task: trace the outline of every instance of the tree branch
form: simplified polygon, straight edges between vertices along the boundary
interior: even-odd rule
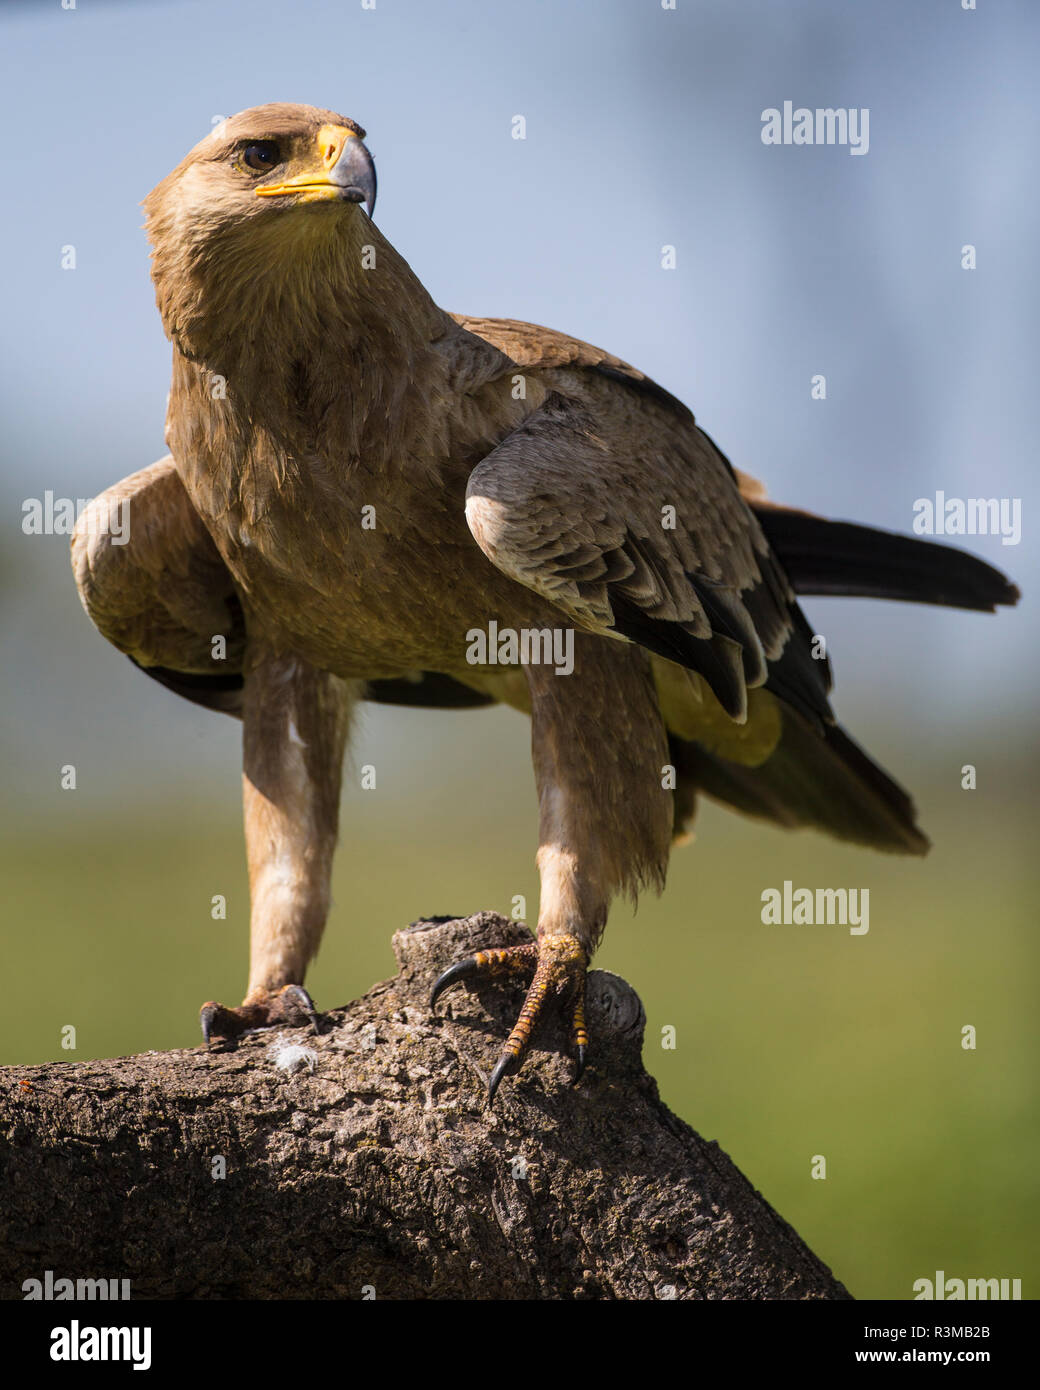
[[[850,1296],[714,1144],[704,1141],[664,1106],[641,1061],[643,1006],[626,982],[602,970],[589,974],[588,1017],[594,1057],[579,1087],[571,1086],[563,1024],[548,1026],[520,1075],[503,1083],[492,1111],[485,1106],[486,1075],[520,1007],[517,990],[498,984],[446,993],[437,1020],[427,1008],[430,985],[441,969],[475,950],[530,939],[524,927],[486,911],[466,920],[420,922],[393,937],[401,974],[325,1017],[322,1037],[301,1029],[248,1036],[232,1051],[206,1053],[202,1048],[99,1062],[4,1069],[0,1135],[0,1297],[18,1299],[28,1278],[129,1278],[132,1298],[190,1298],[843,1299]]]

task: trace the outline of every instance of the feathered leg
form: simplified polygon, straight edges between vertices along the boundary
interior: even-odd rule
[[[572,1044],[580,1077],[588,1044],[585,1022],[585,979],[588,962],[604,930],[610,900],[620,891],[663,886],[673,822],[672,793],[662,787],[663,768],[668,762],[667,742],[646,654],[637,648],[576,634],[576,666],[570,675],[557,675],[551,665],[525,667],[532,698],[532,747],[540,810],[540,846],[537,859],[542,884],[536,944],[483,952],[450,968],[435,984],[430,1005],[453,982],[482,974],[495,977],[535,972],[521,1012],[488,1082],[491,1100],[503,1076],[519,1070],[537,1022],[551,1000],[568,1008]]]
[[[329,907],[330,877],[337,832],[342,763],[351,709],[361,690],[357,685],[320,671],[292,656],[252,650],[247,655],[244,697],[244,814],[251,903],[251,942],[249,982],[246,997],[237,1009],[207,1002],[200,1013],[204,1037],[235,1037],[250,1028],[318,1021],[303,984],[306,968],[318,949]]]

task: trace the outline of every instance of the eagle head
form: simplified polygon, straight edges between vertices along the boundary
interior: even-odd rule
[[[372,158],[363,141],[365,131],[355,121],[334,112],[303,105],[273,103],[245,110],[220,122],[144,200],[147,232],[153,248],[152,273],[159,308],[168,334],[190,356],[206,348],[221,323],[226,330],[244,312],[274,298],[283,301],[312,296],[314,276],[328,278],[333,263],[373,232],[356,204],[364,204],[370,218],[376,199],[376,175]]]

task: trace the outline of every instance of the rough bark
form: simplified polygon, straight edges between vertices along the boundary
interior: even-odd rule
[[[0,1296],[19,1299],[27,1277],[129,1278],[133,1298],[842,1299],[850,1296],[714,1144],[703,1140],[664,1106],[641,1061],[643,1006],[626,982],[602,970],[589,975],[589,1022],[595,1050],[587,1076],[574,1088],[562,1024],[546,1026],[520,1077],[505,1080],[492,1110],[485,1108],[486,1075],[519,1008],[520,995],[508,985],[457,986],[441,999],[439,1020],[428,1010],[429,985],[442,968],[476,949],[528,939],[527,929],[487,911],[469,919],[416,923],[393,938],[401,974],[325,1017],[320,1038],[302,1029],[254,1034],[226,1052],[190,1050],[95,1062],[5,1069],[0,1098]]]

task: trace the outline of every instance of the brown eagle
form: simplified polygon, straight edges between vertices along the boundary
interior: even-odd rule
[[[1000,573],[965,552],[772,505],[756,482],[735,470],[682,404],[626,362],[567,335],[527,323],[452,315],[440,309],[371,220],[377,181],[361,127],[347,117],[302,105],[273,104],[245,111],[218,125],[145,200],[157,304],[174,351],[165,458],[109,489],[84,512],[71,549],[80,596],[96,628],[147,673],[186,698],[243,719],[245,827],[251,895],[251,960],[247,996],[237,1009],[210,1002],[201,1010],[204,1038],[232,1038],[255,1026],[318,1020],[302,982],[326,921],[343,757],[353,706],[362,699],[453,708],[502,701],[530,714],[540,819],[538,943],[483,953],[448,970],[433,991],[482,971],[531,979],[522,1012],[490,1076],[489,1093],[522,1062],[535,1023],[550,999],[567,1009],[579,1075],[587,1052],[583,982],[615,894],[662,887],[671,844],[691,820],[698,790],[744,813],[892,852],[926,851],[910,799],[836,724],[829,701],[830,674],[795,594],[865,595],[991,611],[1019,595]],[[113,509],[129,507],[129,542],[110,524]]]

